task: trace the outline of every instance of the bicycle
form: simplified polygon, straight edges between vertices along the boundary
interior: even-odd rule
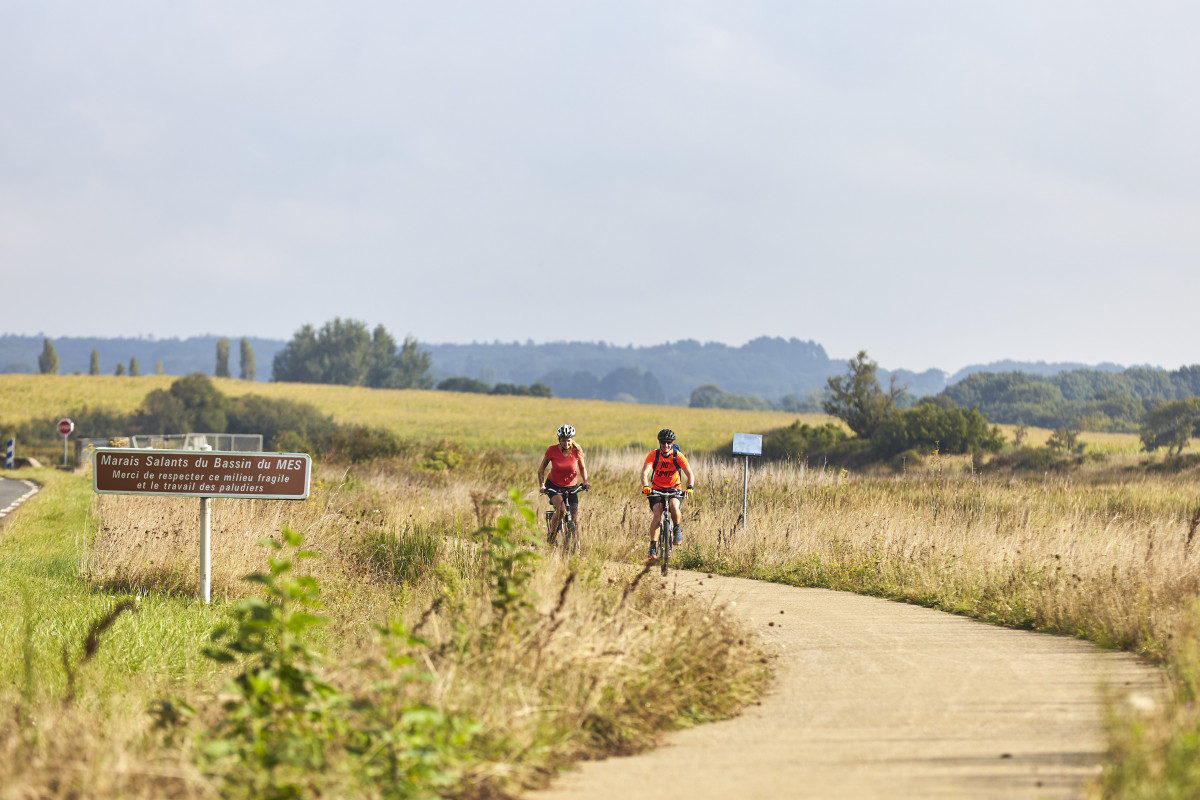
[[[564,487],[560,489],[545,488],[545,494],[550,495],[560,495],[563,499],[562,505],[563,513],[557,529],[551,531],[550,524],[554,514],[553,506],[546,511],[547,540],[552,546],[558,542],[558,534],[562,532],[562,542],[565,552],[572,554],[578,553],[580,549],[580,540],[576,522],[571,511],[571,497],[582,491],[589,489],[581,484],[570,487]]]
[[[673,522],[670,515],[670,507],[669,498],[673,497],[682,498],[687,495],[680,489],[666,490],[654,489],[646,496],[652,499],[657,498],[663,498],[662,517],[660,521],[658,541],[658,555],[661,565],[661,573],[665,576],[668,571],[668,563],[671,550],[673,546],[673,536],[678,527]]]

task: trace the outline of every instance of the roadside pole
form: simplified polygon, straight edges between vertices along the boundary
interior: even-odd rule
[[[68,466],[68,439],[74,428],[74,424],[72,420],[65,418],[57,422],[57,432],[63,436],[63,466]]]
[[[211,550],[210,545],[211,523],[209,504],[210,497],[200,497],[200,534],[199,597],[204,604],[209,604],[211,596],[211,562],[210,558]]]
[[[750,456],[762,456],[762,435],[734,433],[732,452],[735,456],[740,455],[744,456],[744,475],[742,517],[742,529],[745,530],[748,505],[748,468]]]

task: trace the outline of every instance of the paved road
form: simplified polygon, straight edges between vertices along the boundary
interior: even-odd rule
[[[37,491],[38,486],[30,481],[0,478],[0,518],[4,517]]]
[[[843,593],[678,572],[680,591],[711,594],[736,603],[734,608],[778,654],[778,679],[768,697],[738,718],[671,734],[660,748],[641,755],[589,763],[559,777],[549,790],[528,794],[529,800],[772,798],[1079,798],[1087,780],[1098,773],[1103,747],[1101,683],[1148,702],[1158,694],[1160,674],[1127,655],[1103,651],[1077,640],[1000,628],[924,608]]]

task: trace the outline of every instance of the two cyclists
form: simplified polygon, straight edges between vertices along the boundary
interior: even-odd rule
[[[690,498],[693,492],[694,474],[685,456],[675,445],[676,435],[672,429],[661,429],[658,434],[659,447],[647,455],[643,466],[641,479],[643,495],[650,495],[652,491],[671,491],[680,489],[682,477],[686,482],[682,491],[684,495]],[[678,545],[682,543],[681,517],[679,507],[679,496],[664,498],[660,496],[650,496],[649,501],[651,511],[649,561],[658,559],[657,542],[661,523],[664,499],[668,504],[669,513],[675,530],[672,545]]]
[[[584,452],[574,441],[575,430],[571,425],[565,424],[557,429],[558,443],[547,448],[538,470],[538,492],[548,494],[555,511],[548,527],[551,532],[557,531],[563,515],[564,494],[560,492],[576,485],[577,479],[585,492],[589,487]],[[569,498],[571,515],[578,526],[578,497],[576,491],[564,495]],[[553,532],[548,537],[548,541],[553,542]]]

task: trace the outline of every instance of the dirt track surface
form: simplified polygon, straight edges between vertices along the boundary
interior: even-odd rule
[[[1088,781],[1098,775],[1105,742],[1102,726],[1104,687],[1147,703],[1160,692],[1160,674],[1129,655],[1104,651],[1081,641],[996,627],[924,608],[844,593],[685,573],[672,573],[667,588],[734,603],[732,609],[757,631],[777,657],[777,679],[769,695],[738,718],[670,734],[659,748],[637,756],[587,763],[558,777],[548,790],[528,794],[529,800],[768,798],[1059,798],[1083,796]]]

